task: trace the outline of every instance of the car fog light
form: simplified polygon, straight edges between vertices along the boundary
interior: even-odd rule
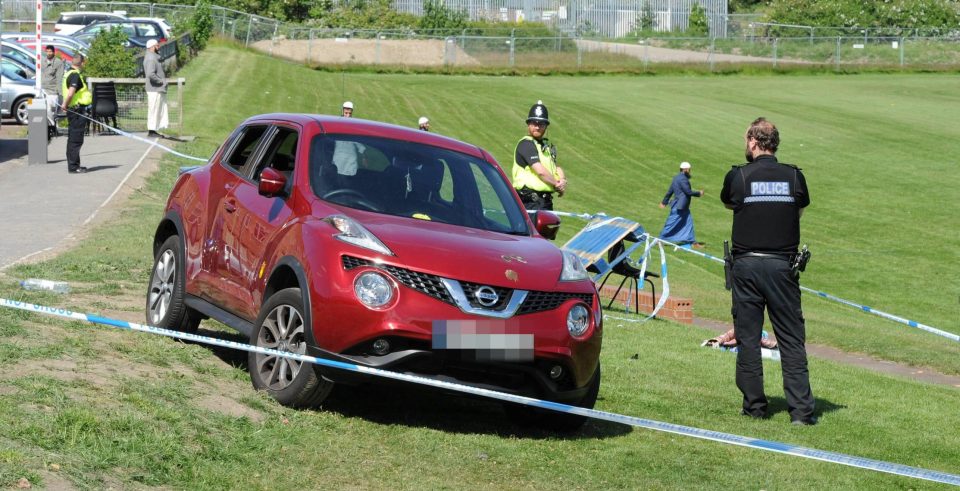
[[[572,336],[578,337],[583,335],[587,330],[589,323],[589,313],[587,308],[581,304],[577,304],[568,312],[567,323],[568,330]]]
[[[558,365],[554,365],[550,370],[549,373],[549,377],[554,380],[556,380],[560,378],[563,374],[563,370],[562,366]]]
[[[389,353],[391,348],[390,344],[388,340],[383,338],[379,338],[373,342],[372,347],[374,354],[381,356],[385,355]]]
[[[391,302],[393,295],[393,288],[391,283],[383,274],[372,271],[361,273],[354,282],[354,289],[356,297],[366,306],[370,308],[380,308]]]

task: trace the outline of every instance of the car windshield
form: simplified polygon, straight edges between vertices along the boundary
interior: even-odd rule
[[[445,223],[511,234],[530,235],[524,215],[502,175],[490,164],[473,156],[427,145],[378,137],[334,134],[317,136],[311,143],[310,160],[311,185],[315,194],[321,199],[347,207],[391,215]]]

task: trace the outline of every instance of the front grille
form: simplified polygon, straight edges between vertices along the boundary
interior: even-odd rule
[[[389,265],[376,264],[369,260],[343,255],[342,260],[343,266],[346,271],[361,266],[374,266],[387,272],[393,276],[397,281],[406,286],[437,299],[455,306],[455,303],[449,294],[438,276],[414,271],[407,269]]]
[[[592,305],[593,295],[588,294],[530,291],[523,303],[518,310],[517,315],[534,313],[552,310],[557,308],[569,299],[580,299],[589,306]]]
[[[462,288],[464,293],[471,305],[476,308],[481,308],[496,311],[503,310],[512,294],[512,290],[508,288],[498,287],[490,285],[484,285],[466,282],[459,282]],[[494,290],[498,296],[497,302],[493,305],[488,307],[480,304],[477,300],[475,295],[477,290],[483,286],[488,286]]]

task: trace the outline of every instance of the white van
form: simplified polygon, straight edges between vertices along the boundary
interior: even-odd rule
[[[120,13],[100,12],[62,12],[55,26],[54,30],[56,34],[65,35],[70,35],[84,27],[94,22],[105,20],[125,20],[126,16]]]

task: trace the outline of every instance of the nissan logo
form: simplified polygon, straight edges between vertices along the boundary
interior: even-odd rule
[[[474,296],[479,304],[485,307],[491,307],[497,303],[499,299],[499,296],[495,290],[488,286],[481,286],[475,291]]]

